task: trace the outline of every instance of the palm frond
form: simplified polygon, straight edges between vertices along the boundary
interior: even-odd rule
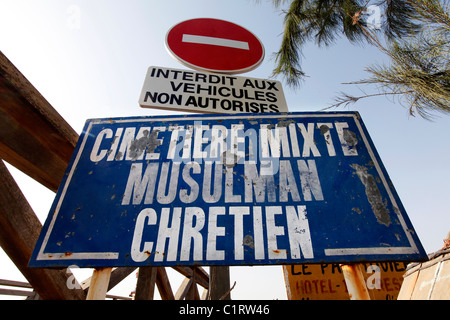
[[[285,28],[280,49],[275,56],[275,60],[276,66],[273,72],[273,77],[279,74],[283,74],[289,86],[295,87],[299,85],[301,80],[304,78],[305,74],[301,69],[300,61],[301,55],[301,46],[306,40],[307,33],[302,26],[302,20],[304,17],[303,10],[304,0],[293,0],[289,9],[285,14],[284,24]]]

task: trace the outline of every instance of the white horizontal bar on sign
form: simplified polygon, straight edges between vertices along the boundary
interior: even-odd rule
[[[183,42],[191,43],[206,44],[211,45],[228,47],[240,49],[249,50],[249,46],[247,42],[240,41],[227,39],[214,37],[202,36],[186,34],[183,34],[182,41]]]
[[[329,249],[324,250],[326,256],[331,256],[352,255],[365,255],[370,254],[370,255],[393,254],[415,254],[419,251],[410,247],[377,247],[373,248],[351,248]]]
[[[37,258],[37,260],[72,260],[70,259],[79,260],[96,259],[105,260],[113,260],[118,259],[120,253],[114,252],[80,252],[78,253],[40,253]]]

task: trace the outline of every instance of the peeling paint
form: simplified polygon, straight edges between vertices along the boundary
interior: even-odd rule
[[[239,160],[239,156],[236,154],[235,154],[228,150],[227,150],[222,153],[222,163],[228,168],[232,168],[237,164]]]
[[[278,122],[277,127],[288,127],[291,123],[295,124],[296,122],[294,120],[290,119],[282,119]]]
[[[350,167],[355,170],[357,175],[365,187],[365,192],[374,214],[377,219],[378,223],[382,224],[388,227],[391,223],[391,219],[387,207],[387,200],[383,201],[380,191],[376,183],[375,179],[372,175],[368,173],[368,169],[366,167],[356,164],[354,164]]]
[[[158,146],[162,143],[157,139],[158,133],[161,131],[154,129],[149,136],[149,130],[144,130],[143,133],[144,136],[140,138],[135,140],[131,143],[129,151],[131,157],[133,161],[140,157],[142,153],[146,150],[147,153],[153,153]]]
[[[115,157],[115,160],[120,160],[124,157],[123,156],[122,152],[118,151]]]
[[[254,241],[252,236],[250,235],[246,235],[243,240],[243,245],[246,246],[250,247],[250,248],[254,249]]]
[[[326,125],[324,124],[320,126],[320,132],[323,136],[324,135],[329,132],[329,127]]]
[[[348,129],[348,124],[344,122],[335,122],[335,127],[338,134],[340,143],[341,143],[342,149],[343,152],[345,156],[357,156],[358,154],[357,149],[358,141],[357,134],[354,132]]]
[[[349,146],[356,146],[358,142],[356,134],[352,131],[347,129],[344,129],[343,132],[343,137],[345,141],[346,141]]]
[[[335,156],[336,154],[333,144],[330,132],[330,127],[326,124],[321,124],[319,128],[320,130],[321,135],[323,136],[327,145],[328,151],[330,156]]]

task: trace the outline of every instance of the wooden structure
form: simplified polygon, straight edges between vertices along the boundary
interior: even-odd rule
[[[404,276],[403,284],[399,293],[398,300],[450,300],[450,231],[444,240],[445,246],[440,250],[429,255],[429,261],[421,263],[411,263],[408,267]]]
[[[49,189],[56,192],[59,186],[78,139],[78,135],[48,102],[6,57],[0,51],[0,245],[28,281],[19,284],[28,288],[33,288],[34,292],[23,295],[48,299],[86,299],[92,279],[88,279],[74,289],[69,289],[67,283],[72,274],[68,270],[29,268],[28,263],[41,229],[42,225],[3,162],[6,161]],[[155,284],[158,288],[162,299],[200,299],[197,284],[209,291],[209,275],[202,267],[173,267],[186,277],[178,291],[173,292],[164,267],[144,267],[139,270],[135,299],[153,299]],[[114,268],[109,274],[108,286],[104,289],[108,291],[137,268]],[[210,296],[205,292],[201,297],[206,298]],[[9,281],[9,285],[18,285],[18,283]]]

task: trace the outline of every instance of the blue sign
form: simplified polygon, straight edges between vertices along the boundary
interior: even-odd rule
[[[191,115],[96,119],[87,121],[29,263],[34,267],[54,267],[74,265],[81,267],[131,266],[215,265],[252,265],[339,262],[346,263],[368,261],[421,261],[427,257],[358,113],[352,112],[318,112],[314,113]]]

